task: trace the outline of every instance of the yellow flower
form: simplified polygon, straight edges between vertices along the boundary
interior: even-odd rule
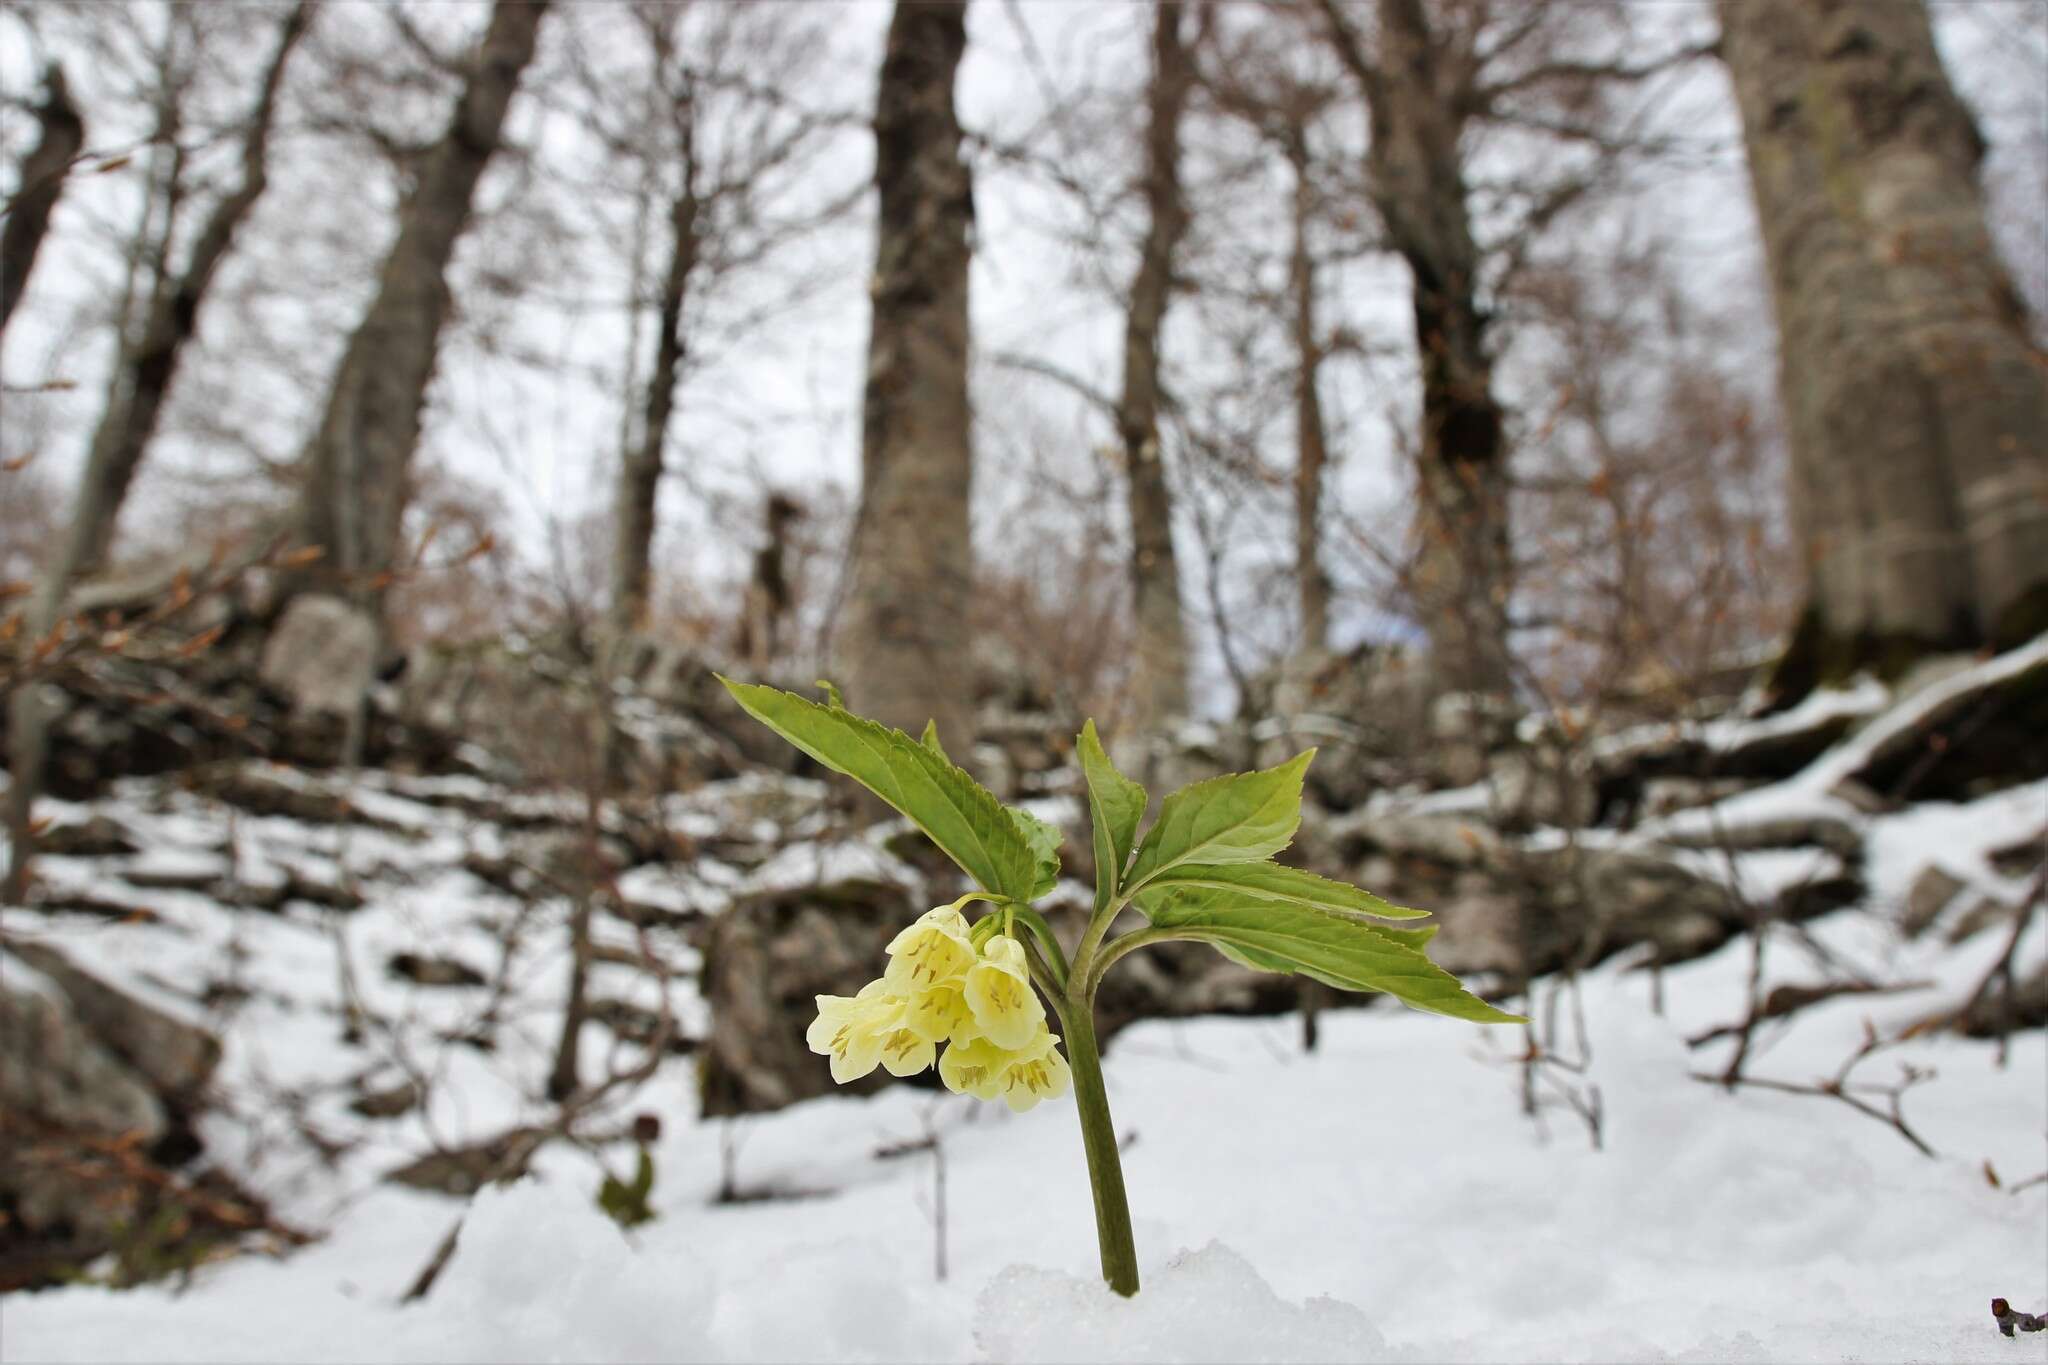
[[[984,1038],[952,1043],[939,1060],[938,1069],[941,1079],[950,1090],[993,1101],[1001,1093],[1003,1076],[1008,1067],[1010,1054]]]
[[[892,989],[902,993],[952,983],[976,961],[965,918],[953,907],[940,907],[929,911],[896,935],[886,947],[891,959],[883,977]]]
[[[1060,1097],[1069,1089],[1071,1076],[1067,1063],[1055,1046],[1059,1039],[1042,1028],[1022,1049],[1002,1049],[985,1038],[951,1045],[939,1060],[939,1074],[949,1089],[985,1100],[1003,1099],[1014,1112],[1025,1112],[1044,1099]]]
[[[986,945],[985,956],[966,971],[963,994],[979,1032],[1002,1050],[1020,1049],[1045,1028],[1045,1009],[1031,985],[1023,947],[1014,939],[999,934]]]
[[[885,1049],[902,1033],[907,1004],[904,998],[887,990],[885,980],[869,982],[856,997],[816,996],[818,1015],[807,1031],[806,1040],[811,1051],[830,1057],[832,1078],[841,1085],[869,1074],[883,1061]],[[908,1074],[891,1065],[892,1074]]]
[[[936,1055],[935,1041],[920,1036],[913,1028],[897,1026],[882,1038],[881,1062],[891,1075],[900,1078],[915,1074],[932,1065]],[[909,1002],[905,1002],[906,1017]]]
[[[1001,1095],[1013,1112],[1024,1112],[1045,1099],[1054,1099],[1065,1095],[1070,1088],[1071,1076],[1068,1064],[1056,1046],[1058,1036],[1043,1031],[1029,1047],[1013,1055],[1013,1060],[1003,1074]]]
[[[910,998],[905,1027],[921,1038],[933,1044],[946,1041],[963,1042],[975,1036],[974,1018],[963,993],[957,985],[940,985],[916,992]]]

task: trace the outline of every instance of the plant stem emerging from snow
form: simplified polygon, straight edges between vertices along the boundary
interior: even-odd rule
[[[1071,998],[1064,1012],[1065,1040],[1093,1196],[1103,1276],[1116,1293],[1127,1297],[1137,1293],[1139,1282],[1132,1228],[1117,1142],[1104,1085],[1094,1027],[1092,998]]]

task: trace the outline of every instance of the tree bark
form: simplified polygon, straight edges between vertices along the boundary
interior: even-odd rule
[[[302,0],[287,15],[243,138],[240,184],[217,203],[200,230],[183,271],[172,281],[165,271],[150,291],[139,338],[123,337],[104,412],[94,434],[70,522],[30,604],[27,623],[31,638],[40,638],[56,625],[72,581],[100,566],[112,542],[117,519],[142,458],[157,429],[162,409],[187,343],[195,333],[199,309],[239,227],[267,187],[267,158],[279,91],[288,59],[309,25],[312,7]],[[33,689],[24,689],[8,699],[9,766],[13,779],[7,795],[7,822],[13,851],[4,890],[10,900],[24,895],[33,855],[32,806],[40,790],[51,714]],[[52,70],[53,100],[61,93],[62,77]],[[167,213],[164,240],[172,228]]]
[[[1780,332],[1780,379],[1792,458],[1793,512],[1811,573],[1807,616],[1781,681],[1801,686],[1869,664],[1893,671],[1928,649],[2010,645],[2048,627],[2048,373],[2026,334],[2024,310],[1988,233],[1977,175],[1983,140],[1942,69],[1923,4],[1855,4],[1842,0],[1790,0],[1777,4],[1723,3],[1723,56],[1735,83]]]
[[[300,544],[325,548],[325,559],[296,575],[292,590],[318,585],[376,610],[395,562],[426,391],[435,367],[439,334],[451,304],[445,269],[471,217],[475,186],[502,138],[505,115],[533,52],[549,0],[497,0],[447,130],[421,158],[413,188],[401,208],[398,235],[384,262],[372,304],[350,340],[329,392],[320,424],[304,456],[304,481],[295,511],[294,537]]]
[[[1322,0],[1322,13],[1339,55],[1365,93],[1372,127],[1367,160],[1372,196],[1393,247],[1411,269],[1414,329],[1423,377],[1416,552],[1409,586],[1428,633],[1438,690],[1506,695],[1511,689],[1507,602],[1512,588],[1504,411],[1494,394],[1489,315],[1478,301],[1480,254],[1473,235],[1460,145],[1467,117],[1469,65],[1434,32],[1422,0],[1388,0],[1379,7],[1379,50],[1369,56],[1337,0]]]
[[[614,636],[645,629],[650,595],[651,553],[665,445],[686,352],[683,318],[690,280],[698,259],[697,223],[700,207],[696,186],[693,115],[686,107],[677,111],[684,144],[684,187],[670,205],[671,251],[662,286],[656,353],[645,396],[639,440],[624,452],[616,495],[614,560],[609,625]]]
[[[885,723],[916,733],[929,719],[964,747],[971,712],[965,689],[969,649],[971,428],[967,386],[969,265],[974,214],[971,174],[961,158],[962,133],[953,102],[954,77],[965,47],[964,5],[897,0],[880,73],[876,114],[876,182],[880,199],[863,435],[863,488],[854,534],[853,576],[845,618],[835,633],[834,650],[851,705]]]
[[[0,334],[4,330],[22,295],[71,166],[82,150],[85,134],[84,121],[72,102],[62,68],[53,63],[46,74],[47,95],[34,111],[39,128],[38,141],[21,164],[18,189],[8,205],[4,229],[0,229]]]
[[[1172,297],[1175,253],[1189,221],[1179,177],[1179,129],[1195,72],[1180,33],[1183,5],[1162,0],[1155,4],[1143,186],[1148,222],[1126,315],[1122,392],[1118,406],[1118,427],[1127,469],[1135,641],[1132,687],[1133,721],[1141,728],[1186,712],[1188,704],[1188,656],[1171,519],[1172,502],[1160,440],[1160,352],[1162,324]]]
[[[1301,646],[1318,649],[1328,645],[1331,584],[1320,553],[1322,486],[1327,461],[1327,436],[1317,383],[1323,355],[1318,333],[1315,305],[1316,279],[1309,238],[1313,200],[1308,145],[1301,127],[1290,128],[1286,148],[1295,181],[1289,287],[1293,305],[1292,328],[1297,367],[1296,384],[1295,550]]]

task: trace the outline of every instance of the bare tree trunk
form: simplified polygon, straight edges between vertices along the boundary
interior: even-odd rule
[[[1508,539],[1507,450],[1503,409],[1493,394],[1488,315],[1478,302],[1480,255],[1472,230],[1460,143],[1467,119],[1466,72],[1434,31],[1422,0],[1388,0],[1379,7],[1379,51],[1369,57],[1338,0],[1322,0],[1322,13],[1339,55],[1366,94],[1372,127],[1368,164],[1374,201],[1394,247],[1413,275],[1413,312],[1423,385],[1416,556],[1410,586],[1430,637],[1438,688],[1503,695],[1511,689],[1507,639],[1512,570]]]
[[[953,80],[965,46],[964,5],[898,0],[888,34],[876,101],[876,178],[880,198],[871,336],[864,410],[863,489],[855,530],[852,589],[833,643],[850,700],[862,712],[914,733],[929,719],[964,745],[970,714],[961,683],[969,651],[971,428],[967,389],[970,236],[974,218],[971,173],[961,159],[961,130],[953,104]]]
[[[664,449],[685,353],[682,321],[689,281],[698,253],[696,222],[700,205],[693,189],[687,189],[671,205],[673,245],[663,285],[656,354],[646,393],[639,441],[624,453],[617,492],[610,628],[614,636],[645,628],[650,594],[651,554]]]
[[[1320,554],[1322,487],[1327,458],[1327,437],[1318,388],[1322,355],[1315,310],[1316,282],[1308,232],[1313,203],[1307,136],[1298,124],[1289,129],[1286,153],[1295,178],[1289,286],[1293,305],[1292,329],[1297,363],[1296,388],[1295,547],[1301,645],[1308,648],[1324,648],[1328,644],[1331,584]]]
[[[421,158],[412,190],[401,208],[398,235],[384,263],[372,304],[350,340],[330,389],[321,422],[304,456],[305,477],[294,518],[297,541],[326,549],[324,561],[305,570],[294,587],[322,584],[374,609],[381,601],[386,574],[393,569],[425,395],[435,364],[439,334],[451,301],[444,273],[469,220],[477,181],[501,142],[504,119],[522,73],[532,57],[549,0],[497,0],[447,131]]]
[[[8,204],[4,229],[0,229],[0,334],[5,328],[22,295],[71,165],[82,150],[85,134],[84,121],[72,102],[63,70],[53,62],[46,73],[47,97],[33,110],[39,127],[39,140],[21,164],[18,189]]]
[[[1807,614],[1779,676],[1794,691],[1869,663],[1893,671],[1926,650],[2012,644],[2048,627],[2048,373],[2027,338],[2023,307],[1989,237],[1976,173],[1984,144],[1942,69],[1923,4],[1854,5],[1843,0],[1790,0],[1779,4],[1722,4],[1723,51],[1738,97],[1780,329],[1780,378],[1793,462],[1794,512],[1811,571]]]
[[[173,281],[163,261],[149,297],[139,339],[124,337],[102,417],[96,428],[70,522],[53,562],[46,566],[27,617],[31,637],[40,637],[55,627],[70,583],[101,564],[111,544],[118,516],[147,446],[156,432],[162,409],[186,345],[195,333],[200,306],[234,235],[267,186],[267,157],[278,92],[289,56],[306,31],[313,11],[304,0],[289,12],[242,140],[241,183],[218,202],[200,230],[184,269]],[[12,780],[6,799],[12,853],[5,890],[9,900],[25,894],[33,850],[31,808],[40,789],[50,715],[31,689],[9,698],[9,764]],[[174,213],[166,212],[162,241],[169,242]]]
[[[99,568],[111,544],[118,514],[158,421],[186,345],[195,333],[200,305],[237,231],[267,187],[269,138],[274,124],[277,98],[289,56],[310,25],[311,5],[302,2],[287,13],[274,57],[265,72],[261,92],[243,137],[240,185],[218,202],[199,232],[184,271],[152,295],[138,341],[124,348],[108,406],[95,432],[64,550],[46,582],[59,591],[73,579]]]
[[[1118,427],[1128,472],[1135,644],[1133,685],[1134,721],[1142,728],[1188,710],[1188,659],[1177,562],[1171,527],[1172,504],[1159,436],[1161,326],[1173,292],[1174,256],[1189,220],[1179,180],[1179,128],[1195,72],[1180,34],[1184,6],[1162,0],[1155,4],[1152,75],[1148,99],[1144,192],[1149,221],[1127,309],[1122,392],[1118,407]]]

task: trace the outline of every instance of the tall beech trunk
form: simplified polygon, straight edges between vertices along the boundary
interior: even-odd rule
[[[2048,371],[2027,336],[2023,308],[1988,233],[1977,173],[1984,143],[1942,69],[1923,4],[1787,0],[1722,4],[1722,53],[1736,88],[1780,332],[1780,378],[1792,459],[1793,512],[1810,570],[1808,609],[1779,677],[1793,691],[1869,663],[1893,671],[1928,649],[2010,645],[2048,627]]]
[[[549,0],[495,0],[487,29],[474,57],[450,124],[421,159],[369,309],[351,338],[328,394],[323,415],[304,457],[304,481],[296,508],[294,535],[298,543],[325,548],[325,559],[301,572],[293,587],[322,585],[375,609],[396,556],[425,395],[434,370],[439,334],[451,304],[445,269],[471,217],[474,191],[485,166],[500,145],[506,112],[533,52]]]
[[[1293,307],[1292,330],[1296,359],[1296,431],[1297,459],[1294,473],[1296,574],[1301,645],[1318,649],[1328,644],[1331,584],[1321,556],[1322,485],[1327,461],[1327,434],[1317,385],[1323,354],[1318,332],[1315,304],[1316,279],[1308,234],[1313,205],[1309,152],[1305,135],[1298,124],[1290,128],[1285,150],[1295,179],[1289,288]],[[1311,1024],[1309,1047],[1313,1047]]]
[[[63,69],[53,62],[45,75],[46,97],[33,110],[39,128],[38,140],[21,164],[18,188],[8,205],[4,228],[0,228],[0,334],[4,330],[22,295],[71,166],[83,148],[85,130],[84,121],[71,100]]]
[[[965,48],[964,4],[897,0],[887,38],[877,94],[875,179],[880,199],[864,415],[861,501],[855,528],[852,581],[844,618],[834,633],[834,649],[847,697],[860,711],[915,734],[932,719],[945,737],[964,750],[970,713],[963,680],[968,670],[970,577],[969,492],[972,464],[968,377],[968,286],[974,208],[970,170],[961,159],[962,133],[953,102],[955,75]]]
[[[650,594],[652,545],[665,445],[686,352],[683,321],[690,280],[700,254],[697,230],[700,202],[696,189],[693,112],[684,107],[677,113],[685,146],[684,187],[670,204],[671,251],[662,286],[654,364],[645,393],[639,437],[624,450],[615,499],[615,539],[610,600],[610,629],[615,636],[645,628]]]
[[[1159,433],[1161,329],[1173,292],[1175,253],[1189,221],[1179,177],[1179,130],[1195,74],[1180,32],[1184,5],[1162,0],[1155,4],[1143,191],[1148,221],[1126,314],[1123,379],[1116,420],[1127,469],[1135,641],[1132,695],[1135,725],[1142,727],[1185,712],[1188,704],[1188,653],[1171,522],[1172,504]]]
[[[1378,6],[1379,51],[1368,55],[1339,0],[1322,0],[1322,13],[1341,59],[1366,95],[1372,133],[1367,157],[1372,196],[1393,248],[1411,269],[1414,329],[1423,377],[1416,552],[1409,584],[1430,639],[1438,688],[1502,695],[1512,688],[1507,619],[1512,573],[1508,534],[1507,449],[1503,408],[1494,394],[1488,314],[1478,301],[1480,254],[1473,233],[1460,145],[1469,106],[1454,50],[1433,32],[1423,0],[1386,0]]]
[[[269,141],[285,66],[311,21],[312,7],[303,0],[287,14],[242,139],[240,184],[218,201],[200,228],[182,272],[172,278],[164,261],[146,298],[138,334],[124,336],[109,385],[107,403],[93,436],[69,524],[51,563],[45,566],[27,617],[31,636],[40,637],[57,625],[67,590],[76,579],[100,567],[111,545],[118,517],[147,447],[157,431],[161,414],[186,346],[195,333],[200,307],[238,229],[267,187]],[[9,698],[9,765],[13,780],[7,795],[7,820],[13,852],[4,889],[9,899],[18,899],[26,889],[33,844],[31,814],[47,755],[47,729],[51,717],[34,693],[25,690]],[[52,72],[53,100],[61,93],[61,75]],[[169,240],[171,214],[166,212],[163,238]]]

